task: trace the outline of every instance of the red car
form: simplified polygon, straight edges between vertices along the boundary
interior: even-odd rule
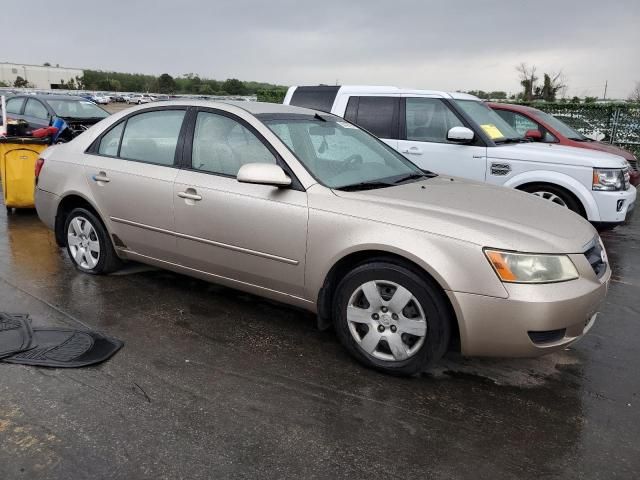
[[[630,152],[614,145],[589,139],[555,117],[538,109],[527,106],[501,103],[487,103],[494,110],[508,123],[520,133],[531,140],[549,143],[557,143],[561,145],[597,150],[621,156],[627,160],[630,166],[630,179],[633,186],[640,185],[640,175],[638,159]]]

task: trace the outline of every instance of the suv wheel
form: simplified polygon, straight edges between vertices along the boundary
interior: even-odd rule
[[[583,210],[578,200],[562,188],[551,185],[540,184],[538,185],[529,185],[522,188],[522,190],[554,203],[558,205],[569,209],[580,215],[584,216]]]
[[[105,274],[117,270],[121,265],[121,261],[117,256],[114,250],[108,234],[101,221],[91,212],[83,208],[75,208],[68,216],[65,223],[66,243],[69,256],[78,270],[92,274]]]
[[[439,288],[407,268],[391,263],[381,261],[363,264],[348,273],[338,286],[335,297],[334,314],[336,330],[342,343],[355,358],[365,365],[387,373],[402,375],[412,375],[418,373],[443,356],[449,343],[451,314]]]

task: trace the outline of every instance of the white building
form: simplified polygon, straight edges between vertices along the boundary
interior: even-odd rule
[[[16,78],[19,76],[26,80],[32,88],[41,89],[50,89],[65,88],[62,83],[67,83],[72,79],[77,82],[76,77],[83,77],[83,70],[70,68],[47,66],[30,65],[7,63],[0,63],[0,82],[4,82],[13,88]]]

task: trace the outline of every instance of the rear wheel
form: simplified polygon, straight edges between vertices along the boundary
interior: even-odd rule
[[[355,358],[365,365],[387,373],[402,375],[412,375],[418,373],[443,356],[449,343],[451,314],[440,290],[433,282],[425,279],[403,266],[385,262],[373,262],[361,265],[347,274],[338,286],[335,297],[334,314],[336,330],[342,343]]]
[[[100,220],[89,210],[82,208],[75,208],[68,216],[65,223],[66,246],[70,258],[78,270],[92,274],[105,274],[116,270],[121,267],[122,263],[115,253],[107,231]]]
[[[555,204],[569,209],[582,216],[586,216],[581,204],[574,196],[563,188],[548,184],[533,184],[522,187],[521,190],[530,193]]]

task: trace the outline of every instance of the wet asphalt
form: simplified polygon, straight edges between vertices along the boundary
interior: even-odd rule
[[[0,214],[0,304],[2,311],[30,313],[34,324],[92,328],[124,340],[126,346],[105,364],[85,369],[47,369],[0,363],[0,480],[35,479],[367,478],[498,479],[634,479],[640,476],[640,212],[630,224],[603,235],[614,270],[610,291],[596,325],[582,341],[565,351],[538,359],[517,360],[465,359],[451,353],[437,368],[415,379],[393,378],[360,367],[345,353],[333,332],[317,332],[312,314],[232,290],[163,271],[132,266],[121,274],[99,277],[78,273],[34,213]]]

